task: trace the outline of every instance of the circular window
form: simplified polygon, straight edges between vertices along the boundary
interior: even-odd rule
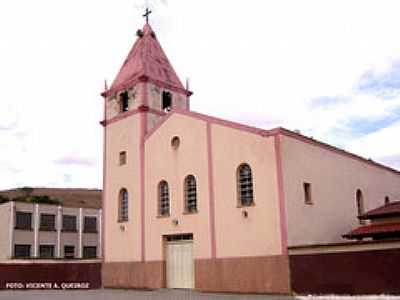
[[[171,146],[175,149],[177,149],[178,148],[180,144],[180,140],[178,136],[174,136],[171,141]]]

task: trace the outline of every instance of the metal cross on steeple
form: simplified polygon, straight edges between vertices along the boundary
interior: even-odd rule
[[[146,6],[146,11],[144,15],[142,16],[146,18],[146,24],[148,24],[149,20],[149,15],[153,12],[147,7]]]

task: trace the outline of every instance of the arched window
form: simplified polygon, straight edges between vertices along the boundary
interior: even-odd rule
[[[254,204],[253,186],[252,171],[249,165],[247,164],[242,164],[238,167],[237,172],[237,180],[238,200],[238,204],[241,206],[249,206]]]
[[[364,214],[364,203],[362,191],[359,188],[356,192],[356,198],[357,212],[358,216],[360,216]],[[364,220],[360,219],[360,224],[364,224],[365,223]]]
[[[185,179],[184,183],[185,199],[185,212],[189,213],[193,213],[197,212],[197,193],[196,178],[192,175],[188,175]]]
[[[128,221],[128,193],[126,189],[124,188],[120,190],[119,197],[119,221],[122,222]]]
[[[128,92],[124,91],[126,92],[121,93],[119,97],[120,97],[120,113],[125,112],[129,110],[129,97]]]
[[[158,202],[159,211],[159,215],[162,216],[168,216],[170,215],[170,211],[169,192],[169,188],[168,183],[164,180],[159,183],[158,188],[158,198],[159,204]]]

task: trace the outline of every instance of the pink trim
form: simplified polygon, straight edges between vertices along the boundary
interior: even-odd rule
[[[145,255],[145,249],[146,249],[145,245],[146,241],[145,234],[145,144],[144,146],[145,141],[145,137],[147,129],[147,111],[141,109],[140,120],[140,147],[139,151],[140,169],[140,208],[141,216],[140,220],[141,224],[141,261],[144,262],[146,258]],[[142,90],[143,103],[147,103],[148,99],[147,87],[147,83],[143,83]]]
[[[140,220],[141,226],[141,261],[144,262],[145,260],[145,204],[145,192],[144,190],[145,186],[144,182],[145,178],[145,166],[144,161],[145,157],[144,142],[144,138],[146,117],[146,113],[141,113],[140,118],[140,143],[139,156],[140,164],[140,208],[141,216]]]
[[[142,76],[126,82],[124,84],[117,87],[111,89],[105,92],[101,93],[101,96],[106,97],[114,96],[115,95],[119,92],[123,90],[128,89],[136,84],[141,82],[145,83],[147,82],[152,83],[160,87],[188,96],[192,96],[193,92],[188,90],[177,87],[166,83],[161,81],[146,77],[147,76]]]
[[[188,111],[177,108],[174,108],[171,112],[167,113],[165,118],[163,119],[146,134],[146,139],[150,138],[152,134],[156,131],[175,113],[199,119],[203,121],[212,123],[244,131],[255,134],[258,134],[262,136],[268,136],[269,131],[233,122],[202,114],[191,111]]]
[[[102,225],[101,223],[102,229],[102,261],[105,262],[105,230],[106,208],[106,156],[107,153],[106,150],[107,149],[106,144],[107,135],[106,126],[104,126],[103,129],[103,178],[102,199]],[[104,98],[104,120],[106,119],[107,111],[107,100],[108,99]]]
[[[320,147],[336,153],[359,161],[376,167],[381,168],[394,173],[400,176],[400,171],[394,169],[376,162],[364,158],[357,155],[335,147],[325,143],[321,142],[286,129],[281,127],[274,128],[269,130],[262,129],[255,127],[249,126],[234,122],[198,113],[191,111],[182,110],[175,107],[168,115],[169,116],[174,113],[185,115],[199,119],[208,122],[251,133],[260,135],[264,137],[279,135],[283,135],[294,138],[300,141]],[[147,135],[146,139],[150,137],[152,133],[156,130],[162,125],[158,124],[151,132],[151,134]],[[167,120],[164,118],[163,122]]]
[[[159,87],[173,91],[187,96],[191,96],[193,93],[191,91],[174,86],[169,84],[162,81],[157,80],[150,78],[148,78],[148,82],[149,82],[158,86]]]
[[[115,88],[110,89],[102,93],[101,92],[101,96],[109,98],[114,96],[120,91],[128,89],[133,86],[140,82],[141,81],[137,78],[134,79],[126,83]]]
[[[138,109],[134,109],[126,112],[121,113],[108,120],[105,119],[102,121],[105,126],[109,126],[108,125],[116,122],[126,118],[130,116],[134,115],[140,112]]]
[[[211,123],[207,122],[207,153],[208,167],[209,189],[209,216],[210,228],[211,250],[211,257],[216,259],[216,240],[215,217],[215,203],[214,190],[213,167],[212,142]]]
[[[239,130],[245,131],[251,133],[262,135],[269,131],[262,129],[230,121],[206,115],[191,111],[177,110],[174,112],[190,116],[208,122],[232,128]]]
[[[283,177],[282,160],[280,142],[280,136],[275,134],[274,139],[275,150],[276,162],[276,171],[278,187],[279,208],[280,214],[281,241],[282,254],[288,255],[288,250],[287,245],[288,241],[287,224],[286,215],[285,198],[283,182]]]
[[[325,143],[313,139],[294,132],[281,127],[276,128],[268,130],[266,130],[237,123],[201,114],[193,112],[177,111],[179,113],[188,115],[204,120],[209,120],[209,121],[220,125],[261,135],[262,136],[274,136],[280,134],[294,138],[300,141],[314,145],[331,151],[336,153],[359,161],[377,167],[393,172],[400,175],[400,171],[394,169],[389,167],[370,160],[368,160],[357,155],[346,151]]]
[[[171,112],[167,114],[155,125],[155,126],[148,131],[145,137],[145,140],[149,139],[170,117],[174,114]]]
[[[101,125],[104,126],[111,124],[126,118],[144,111],[147,112],[160,116],[163,116],[167,114],[165,112],[150,108],[146,106],[143,105],[133,110],[119,114],[116,116],[108,120],[105,119],[100,122]]]
[[[141,112],[148,112],[149,111],[149,107],[146,105],[141,105],[138,107],[138,111]]]

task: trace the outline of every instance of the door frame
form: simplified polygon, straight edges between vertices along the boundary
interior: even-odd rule
[[[167,245],[170,243],[176,243],[188,241],[191,241],[194,246],[194,234],[191,232],[185,232],[183,233],[178,233],[166,234],[162,235],[162,244],[163,266],[163,284],[164,288],[167,288]],[[193,273],[194,286],[193,291],[195,288],[195,271],[194,254],[192,258],[193,260]]]

